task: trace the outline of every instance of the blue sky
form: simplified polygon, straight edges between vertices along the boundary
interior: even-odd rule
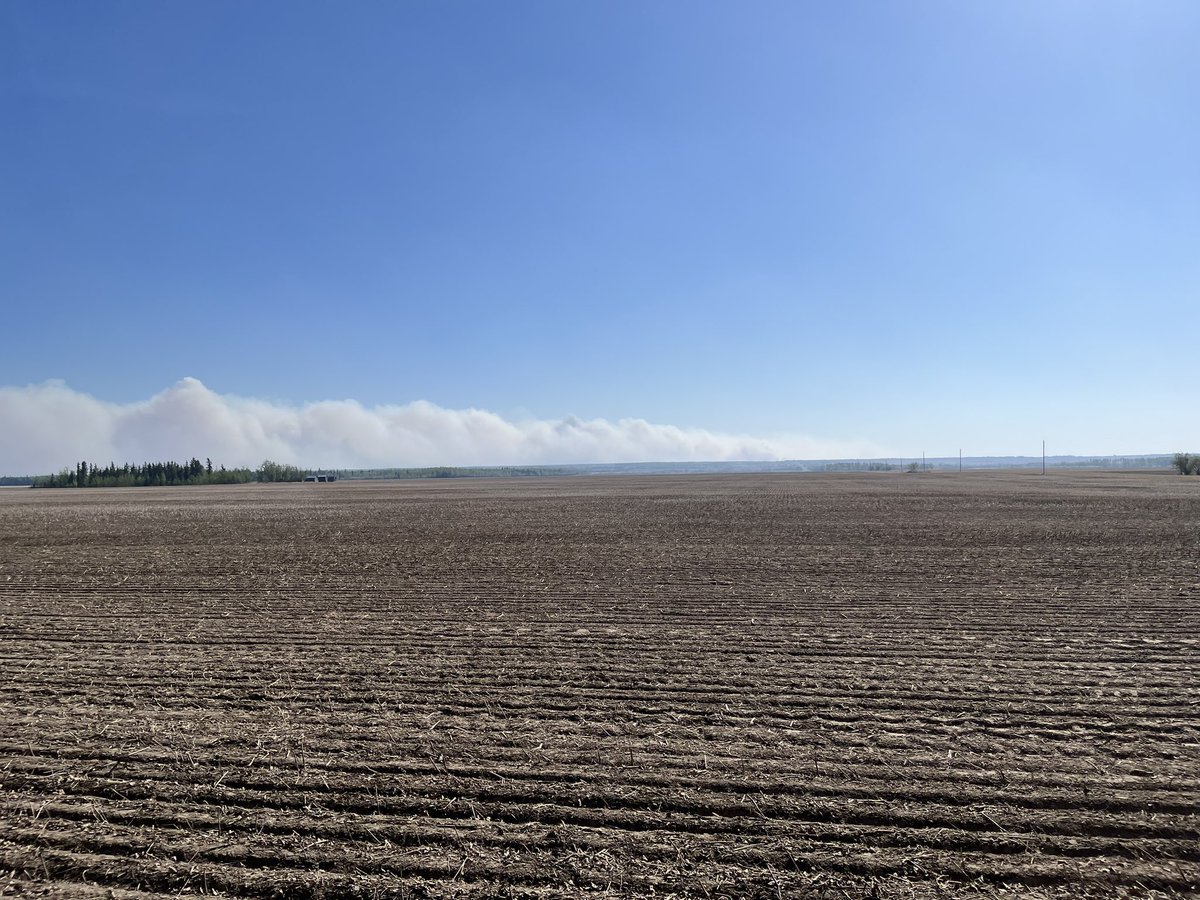
[[[55,379],[108,404],[139,404],[191,375],[217,395],[260,399],[282,409],[347,398],[367,408],[423,400],[447,410],[486,409],[508,421],[633,418],[719,433],[772,438],[795,435],[877,449],[887,455],[1038,452],[1043,436],[1060,453],[1200,451],[1195,348],[1200,276],[1200,5],[1189,2],[839,3],[161,3],[7,2],[0,7],[0,287],[0,385],[18,389]]]

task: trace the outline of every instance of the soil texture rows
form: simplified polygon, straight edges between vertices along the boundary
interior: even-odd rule
[[[518,479],[161,489],[0,491],[0,894],[77,898],[218,895],[241,897],[986,897],[1177,896],[1200,892],[1200,481],[1142,473],[870,474]]]

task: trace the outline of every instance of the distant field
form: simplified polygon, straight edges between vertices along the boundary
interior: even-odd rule
[[[930,897],[1152,896],[1200,891],[1200,480],[1159,473],[660,476],[0,492],[0,893],[89,898],[216,894],[251,897]]]

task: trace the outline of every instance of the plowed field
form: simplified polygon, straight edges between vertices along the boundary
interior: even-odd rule
[[[1177,895],[1200,890],[1200,479],[1140,474],[989,475],[752,476],[453,481],[172,489],[0,491],[0,893],[92,898],[214,894],[244,897],[1024,897]]]

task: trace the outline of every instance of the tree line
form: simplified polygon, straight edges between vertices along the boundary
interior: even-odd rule
[[[73,469],[68,467],[55,474],[33,477],[32,486],[36,488],[67,488],[169,486],[215,484],[236,484],[254,482],[302,482],[307,472],[297,467],[266,460],[257,469],[214,467],[211,458],[202,463],[197,457],[187,462],[148,462],[140,464],[125,463],[119,466],[111,462],[106,466],[80,461]]]

